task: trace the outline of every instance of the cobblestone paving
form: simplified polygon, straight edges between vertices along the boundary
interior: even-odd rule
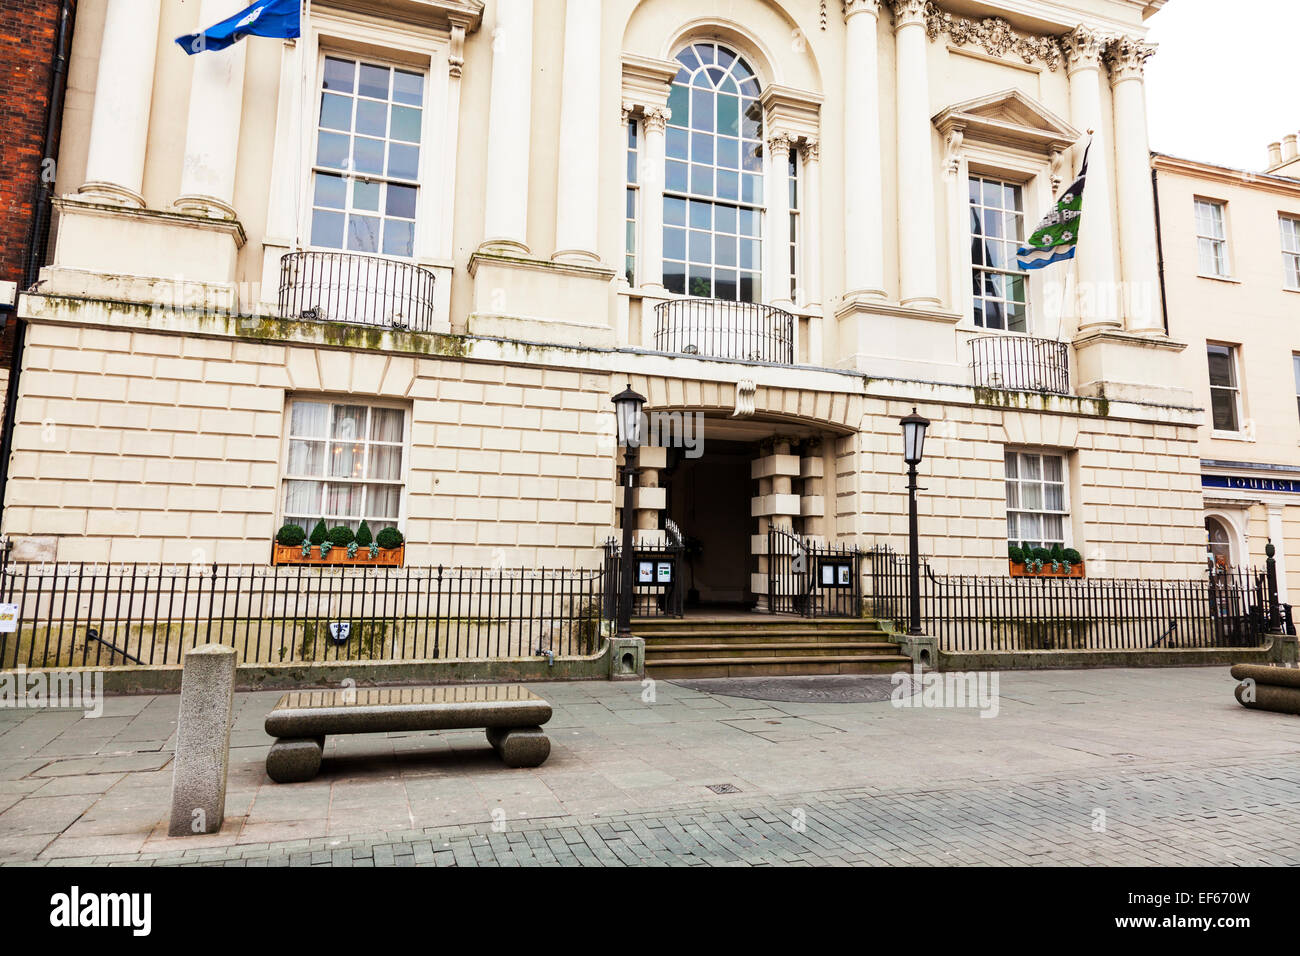
[[[991,785],[890,793],[857,791],[832,792],[723,808],[699,806],[586,820],[566,818],[511,822],[499,833],[489,824],[335,837],[267,845],[230,846],[165,854],[57,860],[55,864],[254,866],[561,866],[970,865],[1150,865],[1155,866],[1300,865],[1300,763],[1283,758],[1214,768],[1188,767],[1150,772],[1137,770],[1083,779],[1053,779],[1010,786]]]
[[[98,719],[67,710],[0,710],[0,865],[116,864],[337,865],[904,864],[1300,864],[1300,718],[1246,711],[1235,703],[1226,668],[1003,673],[997,715],[974,709],[895,708],[888,702],[781,702],[745,699],[660,681],[650,698],[641,684],[557,683],[532,685],[554,705],[551,758],[539,769],[502,767],[479,731],[330,738],[321,775],[310,783],[278,787],[265,776],[264,762],[271,741],[261,726],[278,693],[237,694],[225,822],[220,834],[174,839],[166,835],[178,701],[176,697],[110,697]]]

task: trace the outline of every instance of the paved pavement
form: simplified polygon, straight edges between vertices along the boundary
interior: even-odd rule
[[[541,768],[513,771],[498,764],[479,732],[331,738],[322,775],[309,784],[276,787],[262,772],[269,741],[260,726],[277,693],[238,694],[225,828],[217,835],[176,840],[165,836],[177,702],[175,697],[112,698],[96,720],[76,712],[0,710],[0,863],[13,864],[419,865],[824,864],[1300,864],[1300,719],[1246,711],[1234,702],[1226,669],[1115,671],[1003,673],[998,715],[990,720],[973,710],[892,707],[890,703],[780,703],[721,696],[660,681],[650,703],[639,684],[580,683],[531,685],[555,705],[552,758]]]

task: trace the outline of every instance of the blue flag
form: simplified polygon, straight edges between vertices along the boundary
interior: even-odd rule
[[[190,55],[206,51],[221,51],[250,35],[285,39],[298,38],[301,32],[301,0],[259,0],[240,12],[200,33],[177,37],[176,42]]]

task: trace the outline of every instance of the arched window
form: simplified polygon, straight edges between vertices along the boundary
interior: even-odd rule
[[[730,49],[710,41],[692,45],[677,55],[681,68],[672,84],[669,103],[672,115],[666,133],[663,260],[664,285],[668,291],[698,297],[748,302],[762,302],[763,177],[764,173],[763,119],[758,78],[742,58]]]

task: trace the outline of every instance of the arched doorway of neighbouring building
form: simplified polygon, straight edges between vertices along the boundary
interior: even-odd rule
[[[1222,519],[1212,516],[1208,516],[1204,519],[1207,533],[1207,564],[1212,568],[1225,571],[1230,570],[1233,566],[1232,543],[1232,536],[1230,530]]]

